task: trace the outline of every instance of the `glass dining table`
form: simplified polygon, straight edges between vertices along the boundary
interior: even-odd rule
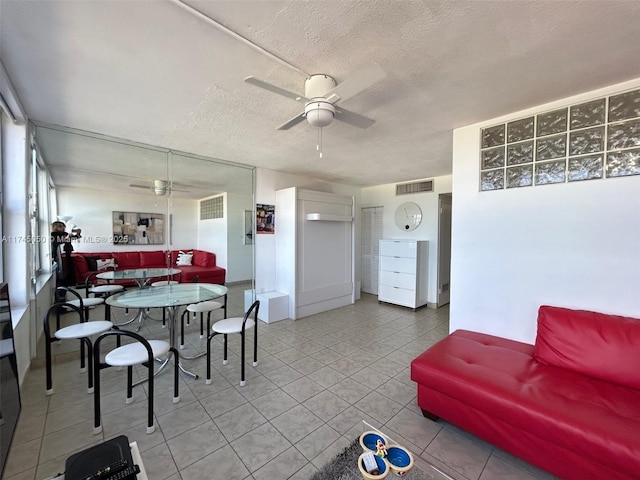
[[[145,287],[152,279],[157,278],[166,277],[170,280],[174,276],[182,274],[181,270],[174,268],[139,268],[135,269],[127,269],[111,271],[107,271],[97,274],[95,278],[111,281],[133,280],[139,288]]]
[[[133,280],[139,289],[147,288],[153,279],[163,278],[167,280],[171,280],[175,277],[181,275],[182,271],[176,268],[147,268],[127,269],[101,272],[95,276],[101,280],[114,281]],[[149,316],[146,309],[140,308],[136,316],[122,323],[117,326],[123,326],[138,321],[136,331],[140,330],[142,323],[146,318],[154,319]]]
[[[228,291],[227,287],[216,284],[194,283],[177,284],[144,288],[123,292],[109,297],[105,300],[111,307],[130,308],[137,308],[143,310],[154,308],[162,308],[166,309],[169,329],[169,344],[176,349],[176,324],[179,307],[195,303],[211,300],[225,296]],[[179,368],[185,373],[197,379],[198,375],[185,369],[179,359]],[[166,365],[167,359],[158,370],[158,372]]]

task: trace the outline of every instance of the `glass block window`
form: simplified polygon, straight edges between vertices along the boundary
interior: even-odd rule
[[[480,156],[480,191],[495,190],[636,175],[640,175],[640,89],[618,94],[546,112],[482,129]]]
[[[222,196],[212,198],[200,201],[200,220],[223,218],[224,210],[224,197]]]

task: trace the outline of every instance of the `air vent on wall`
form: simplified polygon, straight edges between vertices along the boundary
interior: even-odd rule
[[[424,180],[426,181],[412,182],[413,183],[396,184],[396,196],[403,195],[420,193],[429,192],[433,192],[433,180]]]

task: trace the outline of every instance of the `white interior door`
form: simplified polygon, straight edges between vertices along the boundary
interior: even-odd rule
[[[378,295],[378,289],[379,251],[379,241],[383,235],[383,207],[367,207],[362,209],[362,229],[361,233],[362,271],[362,286],[361,288],[363,292]]]
[[[439,238],[438,245],[438,299],[437,306],[439,307],[448,304],[450,300],[450,276],[451,254],[451,229],[452,207],[452,194],[439,194],[439,221],[438,234]]]

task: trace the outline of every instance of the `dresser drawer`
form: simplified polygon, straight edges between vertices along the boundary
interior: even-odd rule
[[[385,256],[379,256],[380,266],[380,271],[387,271],[404,273],[415,274],[416,272],[416,259]]]
[[[411,290],[415,290],[416,282],[416,276],[412,274],[402,273],[398,272],[384,271],[379,271],[379,284]]]
[[[413,259],[417,258],[417,242],[380,240],[380,255],[413,258]]]
[[[379,285],[379,293],[378,300],[405,306],[415,308],[416,298],[416,294],[415,290],[411,290],[384,285]]]

